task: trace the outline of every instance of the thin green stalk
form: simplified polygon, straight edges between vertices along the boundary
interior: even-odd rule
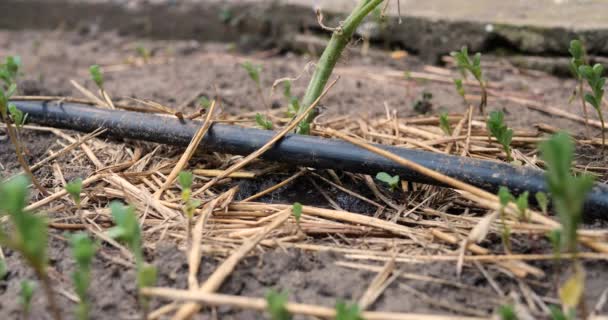
[[[579,93],[581,100],[583,112],[584,112],[585,124],[586,138],[591,138],[590,130],[589,127],[589,123],[588,112],[586,102],[584,96],[583,87],[584,83],[582,78],[579,77]]]
[[[344,49],[349,42],[355,30],[367,15],[377,6],[385,0],[362,0],[340,27],[335,30],[327,46],[319,60],[302,101],[302,107],[299,112],[302,112],[320,96],[324,89],[332,72]],[[317,114],[316,110],[312,110],[308,115],[305,121],[312,122]]]

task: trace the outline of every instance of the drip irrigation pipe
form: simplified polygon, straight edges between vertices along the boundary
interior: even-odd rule
[[[22,111],[28,114],[27,120],[40,125],[83,132],[91,132],[99,128],[106,128],[112,137],[134,139],[179,146],[187,146],[200,126],[200,122],[137,112],[102,109],[82,104],[44,101],[24,101],[14,100],[13,103]],[[341,170],[358,173],[375,174],[382,171],[392,174],[398,174],[402,180],[437,185],[441,184],[369,151],[340,140],[292,134],[286,136],[260,157],[264,159],[299,166]],[[527,191],[533,194],[539,191],[547,192],[543,171],[499,162],[481,160],[390,146],[377,145],[382,148],[431,169],[492,192],[496,192],[500,186],[506,186],[515,194]],[[213,124],[199,146],[206,151],[242,155],[248,155],[261,147],[276,134],[272,131],[219,124]],[[585,219],[608,218],[608,185],[597,183],[589,194],[585,204]]]

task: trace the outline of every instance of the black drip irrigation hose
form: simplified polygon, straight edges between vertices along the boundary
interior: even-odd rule
[[[28,114],[27,120],[41,125],[90,133],[99,128],[107,129],[108,134],[114,137],[134,139],[180,146],[187,146],[200,126],[200,122],[137,112],[101,109],[82,104],[60,102],[30,101],[13,101],[21,111]],[[358,173],[375,174],[382,171],[392,174],[398,174],[403,180],[438,185],[442,184],[397,164],[390,160],[344,141],[317,137],[291,134],[286,136],[260,157],[264,159],[299,166],[335,169]],[[377,145],[382,148],[431,169],[492,192],[496,192],[500,186],[506,186],[515,194],[527,191],[533,194],[539,191],[547,192],[543,171],[501,163],[415,150],[391,146]],[[242,155],[248,155],[261,147],[276,134],[272,131],[219,124],[213,124],[199,146],[206,151]],[[585,204],[585,219],[607,218],[608,202],[608,185],[597,183],[589,194]]]

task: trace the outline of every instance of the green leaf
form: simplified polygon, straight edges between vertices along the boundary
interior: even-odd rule
[[[197,102],[200,107],[204,109],[207,109],[211,106],[212,102],[205,96],[203,96],[199,98]]]
[[[547,237],[551,243],[552,244],[554,256],[558,259],[561,251],[561,242],[562,244],[561,235],[561,230],[559,229],[554,229],[547,234]]]
[[[460,96],[464,98],[465,96],[465,90],[464,88],[462,79],[455,79],[453,80],[457,91]]]
[[[259,113],[257,113],[255,117],[255,121],[258,126],[263,129],[267,130],[271,130],[273,129],[273,125],[271,121],[266,118],[266,117]]]
[[[72,181],[66,184],[65,189],[66,191],[74,201],[77,205],[79,205],[81,201],[82,184],[82,180],[81,178],[77,178]]]
[[[507,161],[511,161],[511,149],[510,145],[512,140],[513,134],[513,130],[508,128],[504,122],[504,114],[499,111],[492,111],[487,121],[487,127],[491,134],[502,146],[507,156]]]
[[[565,314],[563,312],[560,307],[554,305],[550,305],[549,308],[551,316],[551,320],[570,320],[575,318],[573,317],[569,317]]]
[[[547,214],[548,210],[548,199],[547,195],[543,192],[538,192],[535,194],[535,198],[543,214]]]
[[[292,97],[288,105],[287,112],[287,116],[290,117],[295,117],[298,113],[301,107],[299,101],[297,97]]]
[[[528,201],[529,193],[530,192],[526,191],[524,193],[520,194],[517,198],[515,202],[518,209],[519,214],[519,218],[522,220],[527,220],[528,218],[527,209],[528,211]]]
[[[292,206],[292,211],[297,223],[299,223],[302,213],[303,208],[301,203],[297,202],[294,202]]]
[[[102,71],[99,65],[91,65],[89,69],[90,74],[91,78],[100,89],[103,89],[104,84],[104,80],[103,76]]]
[[[25,122],[25,114],[20,110],[14,104],[10,103],[8,103],[8,110],[12,120],[17,127],[22,127]]]
[[[138,284],[139,288],[149,287],[155,285],[157,281],[157,268],[153,266],[149,265],[142,265],[138,271]]]
[[[297,133],[303,135],[309,135],[310,133],[310,122],[309,122],[305,119],[298,124],[297,129]]]
[[[398,175],[392,176],[385,172],[380,172],[376,175],[376,179],[385,183],[389,186],[391,190],[393,190],[397,187],[400,180],[399,176]]]
[[[97,247],[93,240],[85,233],[81,232],[71,235],[69,239],[72,249],[72,253],[79,269],[89,269],[92,263],[92,260],[95,254]]]
[[[348,305],[345,303],[340,301],[336,305],[336,320],[364,320],[362,316],[361,315],[361,311],[357,304]]]
[[[36,287],[35,283],[29,280],[23,280],[20,284],[20,298],[25,314],[28,314],[31,306],[31,300],[35,291]]]
[[[29,179],[22,175],[20,175],[4,183],[0,184],[0,214],[7,214],[18,219],[26,206],[29,181]]]
[[[516,320],[518,319],[515,312],[513,305],[508,304],[506,305],[501,305],[498,310],[498,313],[501,320]]]
[[[270,315],[272,320],[288,320],[292,319],[292,317],[285,307],[288,301],[288,296],[286,292],[278,292],[273,289],[269,291],[266,295],[266,300],[267,304],[266,309]]]
[[[260,65],[255,65],[248,61],[247,61],[240,65],[246,70],[246,71],[251,79],[256,83],[256,85],[260,86],[260,72],[262,68]]]
[[[110,204],[110,208],[115,225],[115,226],[108,231],[109,236],[127,245],[129,249],[133,252],[137,261],[141,262],[143,259],[143,254],[141,246],[141,233],[139,224],[135,212],[135,208],[132,206],[126,206],[118,201],[114,201]]]
[[[447,135],[451,135],[452,133],[451,126],[450,126],[448,114],[444,112],[445,113],[441,113],[439,118],[440,126],[440,127],[445,134]]]
[[[178,176],[178,181],[182,189],[191,189],[191,187],[193,183],[193,173],[188,171],[181,171]]]
[[[502,186],[499,188],[498,195],[500,203],[503,208],[507,206],[509,202],[513,200],[513,196],[512,195],[507,187]]]

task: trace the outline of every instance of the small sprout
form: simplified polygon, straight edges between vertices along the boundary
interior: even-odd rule
[[[147,63],[149,60],[151,56],[151,51],[145,47],[144,48],[143,44],[138,44],[136,48],[136,53]]]
[[[287,116],[290,117],[295,117],[298,113],[301,107],[298,99],[296,98],[298,97],[292,97],[289,102],[287,109]],[[305,121],[307,120],[303,120],[303,122]]]
[[[190,242],[191,236],[191,229],[192,221],[196,208],[202,203],[198,200],[191,198],[191,187],[193,183],[193,173],[186,171],[181,171],[178,176],[178,181],[182,189],[181,195],[184,203],[183,210],[184,214],[188,217],[187,224],[187,236],[188,242]]]
[[[453,56],[456,60],[457,65],[463,76],[465,78],[468,71],[478,82],[482,91],[482,96],[481,101],[479,107],[481,115],[484,113],[484,108],[487,103],[487,97],[486,84],[483,78],[482,70],[481,65],[481,53],[476,53],[471,60],[470,56],[469,56],[467,47],[465,46],[459,51],[451,52],[451,56]]]
[[[361,315],[361,311],[358,305],[357,304],[347,305],[346,303],[342,302],[338,302],[336,305],[336,315],[335,319],[338,320],[363,320],[363,317]]]
[[[547,186],[552,198],[552,202],[558,215],[560,222],[562,226],[561,237],[562,242],[561,247],[566,249],[570,252],[575,253],[577,248],[577,230],[579,225],[582,220],[582,211],[584,202],[587,194],[593,186],[594,178],[588,175],[574,176],[569,172],[572,164],[574,147],[569,135],[565,133],[557,133],[539,146],[540,151],[547,168],[546,177]]]
[[[440,127],[445,134],[448,135],[452,135],[452,132],[451,127],[449,121],[448,114],[444,112],[445,113],[441,113],[439,118],[440,126]]]
[[[507,305],[501,305],[498,310],[498,314],[500,318],[500,320],[516,320],[518,319],[516,315],[514,307],[510,304],[505,304]]]
[[[26,118],[26,115],[13,104],[9,102],[8,107],[8,111],[13,122],[18,128],[23,126],[25,122]]]
[[[297,224],[299,225],[303,209],[302,203],[296,202],[292,204],[292,212],[296,221]]]
[[[203,96],[199,98],[197,102],[200,107],[200,108],[204,109],[208,109],[212,105],[212,101],[207,97],[205,96]]]
[[[549,306],[549,307],[551,318],[549,319],[554,320],[574,320],[576,317],[576,311],[575,309],[571,309],[568,314],[568,315],[565,314],[560,307],[554,305]]]
[[[309,120],[304,119],[298,124],[297,129],[297,133],[303,135],[309,135],[310,133],[310,122],[307,121]]]
[[[278,292],[274,290],[270,290],[266,295],[266,300],[267,304],[266,309],[270,315],[272,320],[290,320],[293,318],[286,308],[286,304],[288,301],[288,296],[286,292]]]
[[[17,76],[19,75],[19,70],[21,66],[21,61],[20,57],[16,56],[7,56],[4,64],[0,64],[0,78],[7,88],[12,84],[16,83]]]
[[[547,195],[543,192],[538,192],[535,194],[535,198],[542,212],[542,213],[546,215],[548,212],[548,199]]]
[[[529,201],[528,203],[529,192],[527,191],[521,194],[515,199],[515,203],[518,209],[519,215],[520,220],[528,220],[529,218],[528,213],[528,209]]]
[[[455,79],[453,80],[458,94],[464,99],[466,98],[466,95],[462,79]]]
[[[605,147],[605,125],[602,110],[602,103],[604,95],[604,89],[606,82],[606,77],[603,77],[604,67],[600,64],[596,64],[592,67],[587,65],[583,65],[579,67],[579,73],[587,82],[593,93],[586,93],[584,96],[584,100],[592,105],[596,111],[600,120],[602,127],[602,146]]]
[[[35,283],[29,280],[23,280],[20,284],[20,298],[23,310],[23,318],[27,320],[31,307],[31,301],[36,288]]]
[[[80,301],[76,310],[76,318],[82,320],[89,319],[89,311],[90,303],[87,292],[91,281],[91,270],[92,260],[95,254],[96,246],[92,240],[84,233],[78,233],[70,236],[70,241],[72,249],[72,253],[76,262],[76,269],[72,275],[75,291],[78,296]]]
[[[504,114],[499,111],[493,111],[490,115],[487,121],[487,127],[490,132],[502,146],[507,156],[507,161],[512,161],[511,153],[511,149],[510,145],[512,140],[513,134],[513,130],[508,128],[504,122]]]
[[[376,179],[377,179],[385,183],[389,186],[391,191],[394,191],[398,186],[400,179],[398,175],[392,176],[385,172],[380,172],[376,175]]]
[[[66,184],[65,187],[66,192],[68,193],[77,206],[79,206],[81,202],[82,183],[82,179],[81,178],[77,178],[72,181]]]
[[[157,281],[157,268],[151,265],[143,264],[139,269],[137,275],[138,286],[140,289],[145,287],[149,287],[155,285]],[[143,296],[139,298],[144,299]]]
[[[293,98],[291,91],[292,84],[290,80],[287,80],[282,83],[284,84],[283,93],[284,97],[289,101]]]
[[[577,94],[580,95],[582,108],[585,118],[585,123],[586,133],[588,137],[590,135],[588,121],[589,123],[586,103],[583,91],[583,77],[579,70],[582,66],[586,65],[586,53],[583,45],[580,40],[572,40],[570,43],[569,51],[572,57],[570,60],[569,66],[573,75],[577,80],[578,88],[574,90],[574,91],[570,99],[570,102],[575,98]]]
[[[559,229],[554,229],[547,234],[547,237],[552,245],[554,257],[559,260],[561,249],[561,241],[562,243],[561,236],[561,230]]]
[[[95,83],[98,87],[98,88],[103,90],[104,84],[104,80],[103,76],[102,71],[99,65],[91,65],[89,69],[90,74],[91,78]]]
[[[4,259],[0,258],[0,281],[5,279],[8,274],[8,269],[6,263]]]
[[[260,77],[260,73],[262,69],[263,68],[259,65],[255,65],[248,61],[247,61],[240,65],[245,69],[249,76],[256,84],[259,88],[261,86]]]
[[[273,129],[273,125],[271,121],[261,114],[259,113],[257,113],[255,117],[255,121],[258,126],[263,129],[267,130],[271,130]]]
[[[178,181],[183,190],[190,190],[193,183],[193,176],[192,172],[185,171],[181,171],[178,176]],[[186,197],[183,197],[184,201],[186,201],[189,197],[190,196]],[[182,195],[184,195],[184,193],[182,190]]]
[[[428,113],[432,110],[433,106],[432,100],[433,96],[431,92],[423,91],[421,99],[416,101],[414,105],[414,111],[419,114],[424,114]]]

